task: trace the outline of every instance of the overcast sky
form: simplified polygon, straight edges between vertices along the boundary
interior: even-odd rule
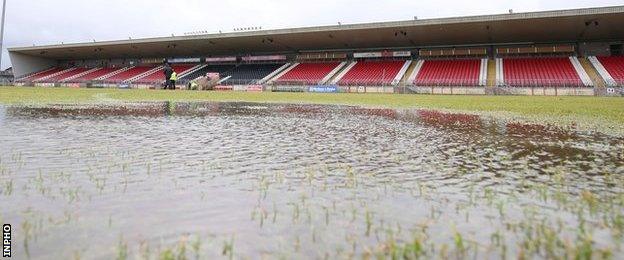
[[[261,26],[265,29],[322,25],[386,21],[409,20],[416,16],[420,19],[458,16],[505,13],[510,9],[521,12],[619,5],[624,4],[624,0],[475,0],[468,1],[454,0],[308,0],[304,1],[284,0],[240,0],[236,1],[180,0],[7,0],[7,11],[2,69],[11,66],[5,47],[26,46],[91,41],[97,41],[159,36],[182,35],[186,32],[199,31],[230,31],[237,27]]]

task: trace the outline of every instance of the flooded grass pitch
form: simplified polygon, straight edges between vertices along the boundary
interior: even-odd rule
[[[370,109],[348,106],[235,103],[179,103],[157,102],[114,105],[64,105],[37,107],[0,107],[0,222],[13,224],[13,257],[37,259],[191,259],[238,258],[333,259],[338,258],[449,259],[536,258],[551,259],[621,259],[624,255],[624,138],[554,126],[498,121],[477,116],[424,110]]]

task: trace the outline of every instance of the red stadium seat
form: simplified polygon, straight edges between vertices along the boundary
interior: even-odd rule
[[[20,79],[20,81],[36,81],[62,71],[65,69],[59,68],[51,68],[53,69],[48,69],[48,70],[33,74],[33,75]]]
[[[67,82],[74,83],[78,83],[91,81],[103,76],[104,76],[120,69],[122,68],[102,68],[95,71],[89,73],[80,77],[70,80]]]
[[[339,85],[386,85],[391,84],[405,63],[405,61],[360,61],[349,70],[339,82]]]
[[[277,83],[287,83],[310,84],[317,84],[321,81],[341,63],[338,62],[331,62],[327,63],[301,63],[276,80]]]
[[[610,57],[597,57],[600,62],[607,71],[615,81],[616,83],[620,85],[624,85],[624,56],[612,56]]]
[[[478,86],[479,83],[481,60],[474,60],[429,60],[424,62],[422,67],[415,80],[414,84],[424,86]]]
[[[154,68],[154,67],[141,66],[137,66],[132,68],[128,70],[112,76],[104,80],[104,81],[114,83],[119,83],[130,79],[148,71]]]
[[[77,68],[70,71],[66,72],[60,74],[40,81],[41,82],[52,83],[59,82],[65,79],[72,77],[90,70],[90,68]]]
[[[545,86],[584,86],[577,72],[568,57],[557,57],[555,58],[511,58],[503,60],[504,79],[506,84],[512,86],[536,86],[540,87]]]

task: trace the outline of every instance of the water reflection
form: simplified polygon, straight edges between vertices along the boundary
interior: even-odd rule
[[[74,255],[109,258],[122,253],[125,244],[131,256],[142,254],[146,246],[158,254],[169,249],[178,251],[181,240],[188,242],[188,254],[195,236],[200,238],[199,248],[204,259],[231,254],[236,257],[325,258],[390,254],[395,246],[421,239],[430,248],[426,256],[443,256],[443,251],[460,254],[466,250],[483,257],[499,257],[504,249],[492,241],[493,234],[506,235],[505,254],[517,255],[526,250],[523,225],[543,224],[547,226],[564,225],[572,228],[559,230],[554,233],[566,239],[580,232],[575,229],[582,221],[585,232],[592,232],[595,249],[610,248],[616,256],[622,254],[614,237],[621,208],[624,140],[607,136],[545,126],[498,122],[471,115],[412,110],[372,109],[342,106],[235,103],[169,103],[163,102],[103,106],[75,105],[0,108],[0,153],[1,220],[21,226],[16,253],[37,258],[66,258]],[[585,213],[584,202],[591,206],[592,197],[611,206]],[[462,250],[457,244],[457,233],[467,238]],[[525,253],[542,258],[544,250]]]

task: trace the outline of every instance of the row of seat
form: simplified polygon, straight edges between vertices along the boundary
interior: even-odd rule
[[[565,57],[561,58],[525,58],[503,59],[503,69],[505,84],[512,86],[582,86],[583,84],[579,75],[569,58]]]
[[[624,56],[612,56],[608,57],[597,57],[600,62],[617,84],[624,85]]]
[[[51,83],[60,81],[64,79],[70,78],[90,70],[89,68],[75,68],[70,70],[66,70],[63,72],[54,76],[50,75],[52,77],[47,77],[41,78],[40,82]]]
[[[337,62],[327,62],[325,63],[300,63],[277,79],[276,82],[284,84],[284,83],[307,84],[318,84],[341,63]]]
[[[36,73],[23,78],[22,80],[25,81],[35,81],[42,80],[57,73],[59,73],[63,71],[63,70],[64,69],[55,67],[53,68]]]
[[[479,85],[479,81],[481,60],[435,60],[425,61],[422,66],[415,79],[414,84],[427,86],[444,85],[469,86],[475,86]]]
[[[19,80],[23,82],[30,81],[40,83],[54,83],[58,82],[75,83],[79,83],[97,80],[103,77],[102,81],[112,83],[120,83],[135,78],[156,68],[155,66],[138,66],[134,67],[111,68],[109,67],[103,68],[74,68],[70,69],[54,68],[25,77]],[[158,83],[164,80],[163,69],[161,68],[133,82],[134,83]],[[183,74],[198,65],[195,64],[174,64],[171,68],[179,74]]]
[[[405,63],[405,61],[359,61],[344,75],[338,83],[341,85],[388,85],[393,81],[400,71]]]
[[[73,83],[78,83],[91,81],[120,70],[119,68],[112,68],[108,67],[106,68],[101,68],[86,74],[78,77],[74,79],[69,80],[66,82]]]
[[[502,60],[502,75],[504,79],[503,84],[511,86],[579,86],[584,85],[576,69],[569,57],[551,57],[549,58],[507,58]],[[423,86],[446,85],[478,86],[484,69],[479,59],[468,59],[466,60],[429,60],[421,62],[419,69],[413,78],[412,84]],[[53,68],[30,76],[20,80],[38,82],[69,82],[76,83],[95,80],[107,75],[106,82],[123,82],[155,69],[146,65],[126,68],[103,68],[97,69],[79,68],[69,69]],[[338,81],[338,85],[386,85],[392,83],[404,66],[405,61],[385,61],[358,61],[342,74]],[[226,79],[222,84],[254,84],[285,65],[277,64],[206,65],[200,69],[188,74],[179,81],[183,83],[211,72],[221,74],[221,79]],[[273,81],[278,84],[292,83],[297,84],[318,84],[333,71],[338,71],[339,62],[313,62],[295,64],[291,69]],[[624,56],[614,57],[599,57],[600,61],[612,77],[620,84],[624,84]],[[162,68],[133,82],[138,83],[156,83],[162,81],[163,77]],[[190,71],[197,64],[174,64],[173,69],[180,74]]]

